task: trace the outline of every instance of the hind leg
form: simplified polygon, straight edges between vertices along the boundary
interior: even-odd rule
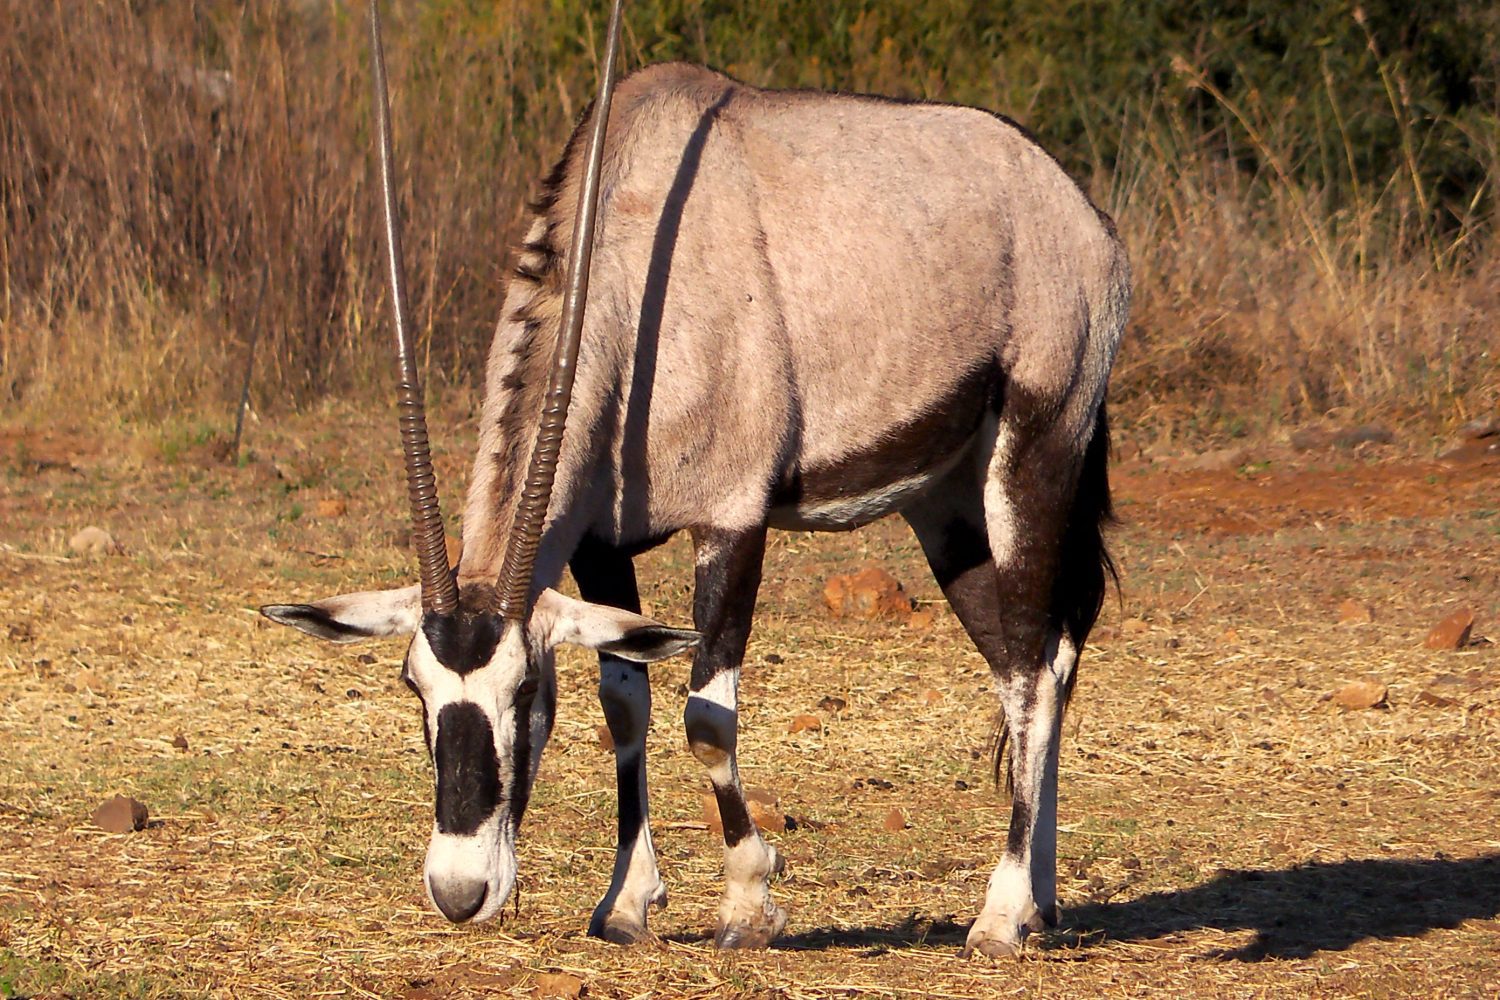
[[[1056,924],[1056,823],[1058,747],[1064,705],[1071,686],[1077,651],[1054,610],[1063,544],[1080,459],[1040,445],[1020,448],[1014,434],[1001,429],[983,469],[961,469],[905,513],[951,606],[992,670],[1009,738],[1012,811],[1005,851],[990,879],[983,909],[970,932],[965,950],[996,956],[1017,954],[1026,933]]]

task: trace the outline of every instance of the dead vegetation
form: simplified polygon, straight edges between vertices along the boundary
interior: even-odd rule
[[[995,107],[1035,127],[1121,225],[1137,278],[1132,322],[1113,388],[1117,419],[1137,434],[1175,441],[1270,436],[1282,424],[1334,414],[1345,422],[1376,420],[1439,431],[1494,412],[1500,397],[1492,318],[1500,311],[1500,266],[1493,251],[1500,21],[1478,10],[1429,14],[1332,10],[1319,46],[1323,86],[1288,95],[1276,70],[1237,66],[1238,44],[1194,12],[1192,58],[1153,49],[1160,39],[1100,38],[1119,58],[1057,93],[1061,52],[996,26],[982,39],[974,23],[1001,14],[955,0],[825,17],[792,4],[639,7],[625,42],[628,66],[674,57],[710,61],[756,84],[862,88]],[[336,3],[108,3],[11,3],[0,55],[0,398],[41,420],[59,413],[152,422],[196,408],[225,413],[238,397],[250,344],[260,331],[251,400],[258,411],[368,393],[389,382],[369,161],[365,56],[361,20]],[[528,190],[557,152],[594,76],[593,26],[581,6],[522,0],[498,6],[395,5],[389,33],[413,312],[431,385],[461,395],[473,386],[498,311],[506,248]],[[1408,21],[1431,39],[1479,39],[1473,65],[1448,66],[1468,103],[1447,112],[1406,45]],[[1039,4],[1009,13],[1040,29],[1065,15]],[[1103,74],[1150,83],[1123,102]],[[799,26],[793,39],[775,35],[776,18]]]
[[[789,867],[774,889],[790,911],[789,934],[772,953],[718,956],[707,937],[718,895],[720,855],[701,804],[707,781],[681,743],[683,661],[653,668],[652,815],[672,905],[653,919],[660,945],[620,951],[582,936],[613,859],[613,761],[599,741],[592,663],[564,657],[560,717],[523,835],[519,907],[500,925],[454,929],[426,909],[419,882],[432,794],[415,706],[396,678],[400,643],[340,649],[298,642],[254,615],[255,604],[409,578],[392,433],[380,417],[336,407],[256,433],[255,455],[240,468],[211,462],[212,441],[164,451],[105,436],[86,449],[11,426],[0,439],[57,462],[10,463],[0,506],[0,886],[0,996],[454,997],[582,990],[586,997],[1102,996],[1177,995],[1477,996],[1500,990],[1500,760],[1497,756],[1500,491],[1494,465],[1427,461],[1390,446],[1362,455],[1258,449],[1243,468],[1205,472],[1133,460],[1116,477],[1124,524],[1115,535],[1124,586],[1090,646],[1064,736],[1059,873],[1066,923],[1012,964],[957,960],[1009,815],[987,772],[993,701],[987,672],[933,586],[911,535],[895,521],[846,536],[774,535],[743,694],[742,760]],[[892,572],[932,621],[835,619],[822,605],[825,581],[873,564]],[[675,542],[643,560],[645,598],[666,622],[688,621],[691,554]],[[149,808],[145,829],[119,835],[99,829],[90,814],[117,793]],[[457,415],[440,421],[440,473],[460,482],[472,432]],[[1429,629],[1465,608],[1475,621],[1461,649],[1426,649]],[[93,523],[116,537],[120,551],[72,556],[68,538]],[[1341,706],[1335,693],[1366,682],[1384,691],[1369,707]],[[1370,612],[1344,621],[1349,601]]]

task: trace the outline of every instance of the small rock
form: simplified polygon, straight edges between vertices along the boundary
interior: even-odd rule
[[[1338,448],[1353,449],[1361,445],[1372,444],[1391,444],[1394,440],[1394,433],[1387,428],[1376,425],[1362,425],[1341,430],[1334,434],[1333,442]]]
[[[930,707],[939,703],[944,699],[944,694],[936,689],[928,689],[923,692],[922,697],[924,704]]]
[[[1228,628],[1221,636],[1221,642],[1232,645],[1238,643],[1240,638],[1236,628]]]
[[[149,811],[144,804],[132,798],[120,795],[116,795],[103,803],[94,811],[91,818],[95,825],[111,833],[127,833],[145,829],[149,819]]]
[[[816,716],[809,714],[798,714],[792,721],[787,732],[794,734],[806,731],[820,732],[822,728],[821,720]]]
[[[896,833],[905,830],[908,826],[906,815],[900,808],[893,807],[887,814],[883,822],[883,828],[888,832]]]
[[[775,807],[779,806],[779,795],[772,790],[756,787],[749,787],[744,790],[744,796],[747,802],[758,802],[768,806]]]
[[[787,816],[776,806],[751,798],[747,798],[747,810],[753,823],[763,832],[784,832],[787,828]]]
[[[562,1000],[573,1000],[583,995],[585,990],[584,982],[578,977],[565,973],[539,973],[536,978],[533,995],[539,998],[562,998]]]
[[[1424,641],[1424,646],[1429,649],[1449,651],[1461,649],[1469,640],[1474,620],[1473,611],[1468,609],[1461,609],[1441,621],[1430,630]]]
[[[1374,621],[1373,609],[1368,605],[1352,599],[1346,599],[1338,606],[1338,623],[1351,625],[1368,624]]]
[[[615,748],[615,744],[611,733],[607,725],[601,724],[596,727],[596,732],[598,743],[601,749],[606,752],[614,752]]]
[[[783,663],[784,659],[781,655],[774,653],[765,654],[764,662],[774,665],[778,665]]]
[[[1141,618],[1130,618],[1123,622],[1121,628],[1122,632],[1127,635],[1138,635],[1143,634],[1149,631],[1151,625]]]
[[[68,542],[68,549],[76,555],[91,556],[122,555],[124,550],[114,538],[104,529],[94,526],[88,526],[76,533]]]
[[[923,609],[912,613],[907,622],[908,626],[915,629],[923,630],[931,628],[934,622],[935,618],[934,612],[930,609]]]
[[[781,832],[787,829],[787,817],[779,806],[779,796],[768,790],[748,787],[745,791],[746,809],[753,823],[763,832]],[[723,824],[716,797],[713,793],[705,793],[702,797],[702,815],[710,833],[716,835],[723,835]]]
[[[836,617],[870,618],[885,617],[909,618],[914,605],[898,581],[884,570],[877,567],[868,567],[855,574],[831,577],[824,586],[825,604]]]
[[[1293,448],[1299,451],[1307,451],[1325,448],[1333,443],[1335,436],[1331,431],[1317,427],[1300,428],[1292,433],[1289,439]]]
[[[1388,692],[1387,686],[1374,680],[1350,682],[1332,694],[1333,701],[1346,710],[1362,710],[1385,706]]]
[[[1500,436],[1485,436],[1462,441],[1455,447],[1443,453],[1440,457],[1444,462],[1457,465],[1486,464],[1500,460]]]
[[[340,518],[346,515],[348,509],[347,500],[336,498],[321,499],[316,502],[314,509],[315,516],[324,519]]]
[[[817,707],[826,712],[836,713],[844,711],[847,707],[847,703],[845,699],[832,696],[824,696],[818,703]]]
[[[1457,429],[1456,436],[1463,441],[1471,441],[1500,436],[1500,419],[1489,417],[1472,420]]]
[[[1178,464],[1180,468],[1191,471],[1227,471],[1240,468],[1249,462],[1250,456],[1248,449],[1241,447],[1233,447],[1223,449],[1213,450],[1183,458]]]
[[[171,745],[175,748],[181,750],[189,750],[189,743],[185,736],[179,733],[172,738]]]

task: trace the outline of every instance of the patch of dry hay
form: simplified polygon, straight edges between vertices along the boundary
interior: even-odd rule
[[[340,412],[290,422],[246,469],[130,461],[112,444],[84,466],[11,472],[0,516],[0,814],[0,983],[35,996],[395,997],[530,994],[541,972],[574,973],[593,996],[968,997],[1037,992],[1058,996],[1329,994],[1477,995],[1500,990],[1500,852],[1496,718],[1500,684],[1493,645],[1447,654],[1420,649],[1421,637],[1453,601],[1475,607],[1482,637],[1500,620],[1494,477],[1462,481],[1439,507],[1391,517],[1319,506],[1315,516],[1233,472],[1194,478],[1198,507],[1176,498],[1187,481],[1151,470],[1121,476],[1124,615],[1109,606],[1065,729],[1059,875],[1066,925],[1019,962],[990,965],[955,958],[1003,840],[1008,811],[985,777],[992,699],[987,672],[933,586],[904,527],[888,522],[849,536],[775,535],[743,692],[742,763],[749,782],[774,790],[798,827],[774,838],[790,864],[775,892],[791,913],[790,935],[770,954],[716,955],[708,938],[719,889],[720,852],[700,819],[704,774],[683,748],[679,721],[686,661],[654,667],[656,719],[650,739],[654,826],[673,905],[653,921],[661,944],[622,951],[581,936],[613,861],[613,766],[598,742],[593,666],[581,654],[562,658],[560,716],[523,840],[520,909],[501,925],[453,929],[424,907],[419,872],[430,820],[430,783],[414,702],[395,679],[400,643],[334,649],[269,626],[250,610],[259,602],[397,582],[410,576],[392,448],[359,448],[356,430],[386,438],[384,425]],[[821,608],[821,581],[871,560],[888,567],[935,616],[930,628],[832,621]],[[689,621],[690,553],[676,542],[643,559],[645,598],[668,623]],[[153,825],[136,835],[105,835],[87,821],[92,808],[117,791],[147,803]],[[1389,686],[1389,709],[1345,713],[1322,699],[1339,684],[1369,675]],[[126,544],[122,557],[70,559],[64,541],[84,523],[99,523]],[[1351,596],[1377,608],[1373,624],[1339,625],[1336,607]],[[464,448],[439,455],[449,497],[458,497]],[[1182,513],[1217,503],[1238,518],[1233,530]],[[314,519],[316,499],[346,497],[347,515]],[[820,717],[820,730],[787,731],[804,712]],[[911,825],[894,833],[882,823],[894,807]]]

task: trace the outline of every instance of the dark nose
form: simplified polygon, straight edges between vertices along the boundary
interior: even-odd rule
[[[429,881],[432,898],[443,915],[453,923],[462,923],[473,917],[482,907],[487,894],[487,883],[482,880],[445,879]]]

